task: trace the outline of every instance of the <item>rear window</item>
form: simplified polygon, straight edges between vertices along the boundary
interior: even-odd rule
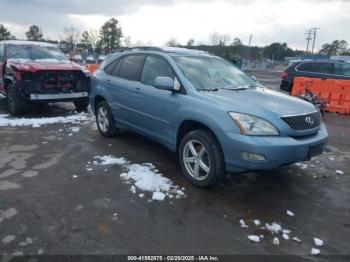
[[[339,64],[335,64],[335,74],[338,75],[343,76],[350,77],[350,64],[345,64],[337,63]]]
[[[334,74],[334,64],[332,63],[324,63],[314,62],[310,62],[308,63],[303,63],[298,66],[297,65],[297,70],[299,71],[317,73],[330,74]]]
[[[119,72],[119,77],[130,80],[132,80],[136,81],[138,77],[138,74],[141,62],[143,61],[143,55],[131,55],[124,58]]]

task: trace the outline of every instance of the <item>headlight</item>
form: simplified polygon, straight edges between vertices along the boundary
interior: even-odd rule
[[[85,75],[85,76],[90,77],[91,76],[91,72],[90,71],[87,67],[84,66],[83,65],[82,70]]]
[[[241,133],[245,135],[260,136],[278,136],[279,132],[277,128],[267,121],[263,119],[258,117],[240,113],[230,112],[229,114],[231,117],[239,127],[241,131]]]

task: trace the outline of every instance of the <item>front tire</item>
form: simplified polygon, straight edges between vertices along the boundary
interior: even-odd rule
[[[211,187],[215,185],[220,181],[221,181],[225,173],[225,166],[223,154],[219,143],[214,135],[209,130],[194,130],[185,135],[180,144],[179,151],[179,160],[183,174],[193,184],[200,187]]]
[[[88,97],[84,98],[86,97],[82,98],[81,98],[73,101],[73,102],[75,106],[77,111],[79,112],[83,112],[87,111],[87,109],[89,105],[89,99]]]
[[[9,84],[7,87],[7,106],[9,111],[11,115],[18,115],[24,112],[25,102],[23,98],[22,99],[18,91],[14,85],[13,84]]]
[[[106,137],[111,137],[116,135],[119,131],[120,130],[116,127],[114,117],[106,101],[102,101],[97,105],[96,110],[96,120],[97,126],[101,134]]]

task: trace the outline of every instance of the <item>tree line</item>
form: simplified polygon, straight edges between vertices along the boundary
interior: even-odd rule
[[[52,40],[45,38],[40,27],[36,25],[31,25],[25,35],[27,40],[34,41],[44,41],[64,45],[67,51],[78,50],[88,50],[89,53],[107,54],[116,50],[122,47],[127,47],[131,46],[131,42],[130,37],[124,36],[123,31],[117,19],[111,18],[103,24],[99,30],[81,31],[72,25],[66,26],[63,30],[63,34],[60,40]],[[305,51],[292,49],[285,43],[276,42],[263,47],[244,45],[238,37],[232,39],[229,35],[215,32],[210,34],[208,39],[210,44],[204,44],[198,43],[192,38],[188,40],[186,44],[182,45],[174,37],[165,42],[165,46],[176,46],[204,50],[229,59],[241,58],[257,60],[266,59],[281,61],[288,57],[304,55]],[[348,43],[344,40],[336,40],[332,42],[324,44],[318,54],[329,55],[350,55],[350,51]],[[0,24],[0,40],[17,39],[4,25]]]

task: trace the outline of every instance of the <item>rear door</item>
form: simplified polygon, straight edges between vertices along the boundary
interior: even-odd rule
[[[154,81],[157,76],[169,77],[175,80],[175,74],[170,65],[163,57],[156,55],[147,55],[147,56],[144,62],[140,77],[141,86],[140,101],[137,105],[137,110],[139,114],[138,122],[141,128],[151,136],[166,145],[171,145],[173,141],[173,129],[174,111],[176,98],[179,94],[166,90],[157,89],[154,85]]]
[[[0,43],[0,93],[5,94],[4,80],[3,82],[4,77],[3,73],[4,69],[5,56],[4,51],[4,44],[2,43]]]
[[[140,88],[140,84],[138,81],[139,71],[145,55],[136,54],[134,55],[128,55],[123,57],[117,62],[106,81],[107,88],[111,99],[110,103],[116,118],[120,123],[125,124],[132,127],[137,126],[137,119],[138,113],[136,109],[140,99],[139,93]]]

